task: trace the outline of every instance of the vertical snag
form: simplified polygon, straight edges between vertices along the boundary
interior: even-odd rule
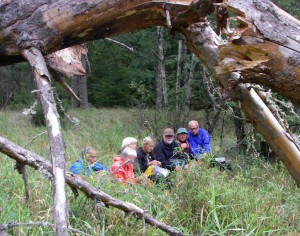
[[[30,48],[23,51],[22,54],[29,62],[33,69],[35,81],[39,92],[38,94],[46,121],[50,145],[52,168],[53,181],[52,183],[53,193],[54,215],[53,214],[56,235],[63,236],[68,235],[67,205],[66,195],[65,172],[65,161],[63,141],[58,114],[50,82],[51,82],[50,76],[43,56],[39,50],[35,48]]]

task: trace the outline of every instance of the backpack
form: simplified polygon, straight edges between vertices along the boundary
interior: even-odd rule
[[[210,161],[210,167],[218,167],[220,171],[228,170],[232,171],[232,167],[231,167],[230,163],[226,162],[226,158],[224,157],[213,157]]]

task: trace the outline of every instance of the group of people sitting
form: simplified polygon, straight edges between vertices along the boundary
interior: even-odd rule
[[[191,120],[188,124],[188,132],[186,128],[179,128],[175,134],[173,129],[169,128],[164,129],[161,140],[155,144],[154,140],[150,137],[143,138],[142,146],[137,149],[137,139],[132,137],[128,137],[123,140],[119,154],[113,158],[113,164],[108,168],[100,163],[96,162],[96,150],[91,147],[87,147],[82,150],[80,158],[70,166],[69,171],[75,175],[83,176],[84,175],[89,176],[93,172],[100,172],[107,171],[111,173],[114,179],[123,182],[138,183],[140,179],[146,178],[152,180],[154,180],[157,176],[162,175],[164,170],[166,171],[183,170],[188,171],[189,163],[194,160],[199,160],[204,152],[210,152],[210,136],[208,132],[202,128],[200,128],[198,122],[195,120]]]

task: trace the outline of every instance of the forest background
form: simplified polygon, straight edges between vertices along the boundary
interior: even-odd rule
[[[175,128],[186,125],[189,118],[198,119],[201,123],[212,135],[213,155],[225,156],[232,161],[234,169],[233,173],[221,172],[203,167],[200,176],[199,171],[192,171],[187,175],[175,174],[176,184],[174,192],[166,199],[158,197],[161,189],[128,186],[127,193],[122,189],[108,183],[103,184],[102,188],[113,195],[129,201],[133,194],[136,205],[146,205],[151,201],[155,201],[148,211],[157,218],[186,232],[194,234],[204,233],[214,235],[279,235],[300,231],[298,207],[299,207],[299,191],[283,167],[265,162],[265,158],[275,160],[261,137],[252,130],[243,119],[235,104],[222,100],[217,86],[205,69],[183,46],[181,63],[178,62],[181,35],[174,35],[165,29],[163,36],[163,64],[166,72],[164,93],[159,96],[157,86],[159,58],[158,47],[160,36],[156,27],[112,38],[121,44],[108,39],[88,43],[90,71],[87,80],[87,85],[89,108],[85,110],[72,110],[70,97],[58,85],[56,91],[57,97],[61,100],[66,113],[61,112],[61,116],[78,117],[80,125],[75,128],[67,123],[66,117],[63,121],[68,165],[77,158],[81,146],[88,144],[96,146],[100,160],[107,165],[111,164],[111,158],[118,150],[122,137],[135,136],[140,140],[147,135],[151,135],[158,139],[163,128],[167,126]],[[36,101],[32,92],[35,88],[30,67],[24,63],[0,68],[1,124],[4,136],[20,144],[27,145],[42,156],[49,157],[46,134],[31,143],[29,138],[43,132],[44,128],[33,125],[20,114],[22,110],[31,106]],[[0,222],[51,221],[51,217],[43,214],[51,209],[51,191],[44,179],[40,183],[33,173],[30,180],[32,187],[31,205],[27,208],[23,197],[23,186],[21,177],[11,171],[15,163],[9,162],[1,167],[1,177],[7,185],[1,195],[1,210]],[[83,215],[89,215],[92,210],[82,197],[71,204],[74,215],[71,226],[96,235],[102,234],[117,235],[124,229],[127,235],[141,235],[142,227],[134,230],[132,219],[124,218],[113,209],[105,210],[101,208],[89,219],[82,217],[82,211],[86,211]],[[281,113],[288,122],[292,133],[299,136],[299,109],[284,101],[278,95],[273,94]],[[295,1],[272,1],[300,20],[300,2]],[[11,231],[13,235],[28,232],[39,235],[42,229],[20,227]],[[37,125],[43,117],[39,112],[33,119]],[[151,228],[147,233],[160,235],[160,231]],[[41,232],[51,234],[51,228]],[[7,201],[7,195],[12,196],[11,201]],[[34,201],[41,201],[35,206]],[[72,80],[65,78],[70,84]],[[3,159],[8,159],[1,154]]]

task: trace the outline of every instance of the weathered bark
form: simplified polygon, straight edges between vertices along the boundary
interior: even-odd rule
[[[189,7],[191,0],[170,1],[169,0],[159,1],[139,0],[135,1],[127,0],[106,1],[90,0],[86,1],[70,0],[67,5],[65,0],[59,0],[54,2],[50,0],[38,0],[34,1],[26,0],[21,1],[17,0],[12,0],[8,1],[1,1],[0,6],[0,64],[10,64],[14,62],[22,61],[21,52],[24,48],[35,47],[39,49],[46,55],[55,51],[85,42],[127,32],[159,25],[166,25],[166,9],[170,9],[171,22],[176,16],[176,21],[181,25],[187,25],[199,20],[199,16],[204,15],[213,11],[213,6],[209,0],[204,0],[199,3],[196,2],[190,10]]]
[[[229,96],[241,105],[241,109],[245,114],[247,118],[262,135],[268,143],[277,156],[281,159],[299,187],[300,187],[300,153],[298,148],[292,138],[285,138],[281,136],[289,136],[280,125],[266,106],[262,107],[262,106],[249,105],[257,103],[257,98],[258,96],[248,84],[246,89],[241,81],[240,85],[232,86],[231,85],[242,78],[239,72],[232,72],[227,74],[218,75],[218,80],[220,84],[227,92],[222,95]],[[207,67],[211,72],[216,74],[216,70],[218,63],[218,37],[206,23],[196,23],[188,27],[182,32],[186,37],[189,48],[193,50],[198,57],[203,60]],[[241,86],[243,88],[243,92],[241,96]],[[278,148],[279,144],[284,151]],[[207,58],[207,55],[212,55],[212,57]],[[268,118],[264,117],[267,113]],[[248,93],[246,97],[247,90]]]
[[[47,126],[51,152],[52,170],[53,179],[52,183],[53,193],[54,215],[54,220],[56,235],[68,235],[67,205],[66,197],[65,174],[65,161],[63,141],[60,124],[51,86],[50,83],[51,79],[44,59],[40,51],[34,48],[30,48],[21,52],[27,60],[28,60],[34,71],[34,75],[38,90],[38,95],[41,103]]]
[[[231,72],[238,72],[240,75],[239,79],[228,84],[226,88],[234,87],[241,83],[256,83],[267,87],[281,94],[296,104],[300,105],[300,22],[283,11],[267,0],[259,1],[248,1],[228,0],[228,9],[236,13],[237,17],[231,18],[239,23],[239,27],[229,33],[229,42],[219,47],[219,65],[216,71],[218,77]]]
[[[25,1],[12,0],[0,2],[0,64],[4,65],[23,60],[20,55],[22,50],[31,46],[38,48],[45,54],[80,43],[113,35],[136,30],[157,25],[167,25],[166,10],[169,9],[171,26],[173,30],[184,31],[189,25],[202,19],[207,15],[213,12],[212,2],[208,0],[202,0],[198,1],[184,0],[174,2],[170,1],[159,1],[139,0],[135,1],[119,0],[114,2],[93,0],[80,2],[73,0],[66,3],[62,0],[53,2],[49,0]],[[225,87],[235,86],[241,82],[255,82],[272,88],[296,104],[300,104],[300,63],[299,54],[300,42],[299,38],[300,32],[300,22],[282,11],[268,0],[254,1],[229,0],[226,4],[228,8],[239,15],[236,19],[241,26],[232,33],[232,42],[220,47],[220,56],[221,62],[217,71],[213,67],[214,74],[220,75],[232,71],[240,71],[242,75],[240,81],[235,81]],[[218,55],[203,54],[210,58]]]
[[[144,219],[147,224],[154,226],[171,235],[178,236],[185,235],[170,226],[169,226],[155,219],[150,216],[141,208],[133,204],[116,199],[92,186],[87,182],[78,178],[76,178],[70,174],[66,174],[66,181],[69,186],[74,189],[74,188],[84,193],[88,198],[93,199],[100,201],[106,205],[115,207],[127,213],[131,213],[139,219]],[[13,159],[25,165],[28,165],[39,171],[43,173],[44,176],[51,176],[52,172],[52,167],[50,162],[42,157],[31,151],[27,150],[0,136],[0,151],[8,156]]]

